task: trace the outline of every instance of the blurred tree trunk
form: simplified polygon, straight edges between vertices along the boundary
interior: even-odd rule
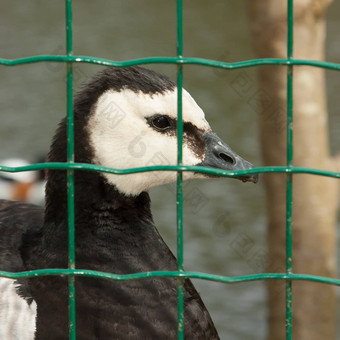
[[[336,277],[336,223],[339,188],[339,182],[335,179],[312,175],[293,175],[293,272],[310,274],[332,277]],[[294,103],[294,166],[300,166],[339,171],[339,158],[331,158],[328,141],[327,110],[324,70],[320,68],[300,66],[293,69]],[[261,107],[259,122],[264,165],[286,165],[286,76],[287,68],[283,66],[261,66],[258,71]],[[294,339],[305,340],[336,339],[336,294],[334,286],[301,281],[293,281],[293,331]],[[286,26],[287,8],[287,1],[277,0],[246,0],[248,14],[255,53],[257,58],[273,57],[278,58],[287,58],[287,30]],[[324,60],[325,42],[325,13],[332,0],[294,0],[294,58]],[[266,188],[268,225],[269,272],[285,272],[285,212],[286,176],[281,174],[262,175]],[[268,339],[273,340],[285,339],[285,285],[283,281],[268,281],[269,311],[269,326]]]

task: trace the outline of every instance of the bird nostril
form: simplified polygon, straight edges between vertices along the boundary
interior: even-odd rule
[[[235,159],[231,157],[224,153],[219,153],[219,157],[225,161],[226,162],[231,164],[235,164]]]

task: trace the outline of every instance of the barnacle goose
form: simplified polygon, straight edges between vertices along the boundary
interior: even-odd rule
[[[176,122],[177,118],[177,85],[165,76],[141,67],[130,67],[122,69],[109,68],[102,71],[86,84],[76,97],[74,107],[75,141],[75,162],[92,163],[115,168],[129,168],[155,164],[176,164],[177,156]],[[148,191],[151,187],[175,181],[176,172],[150,172],[124,175],[118,175],[85,171],[75,171],[75,209],[76,267],[122,274],[163,270],[176,270],[176,259],[162,239],[153,222]],[[175,278],[157,278],[120,282],[90,278],[76,277],[77,339],[177,339],[177,298]],[[66,171],[50,170],[47,178],[45,210],[33,205],[11,201],[0,201],[0,269],[14,272],[45,268],[67,268],[67,194]],[[68,291],[67,278],[49,276],[17,281],[0,278],[0,339],[68,339]],[[187,91],[183,90],[183,118],[184,122],[183,163],[187,165],[201,165],[230,170],[247,169],[252,167],[212,132],[203,112]],[[186,279],[184,285],[185,322],[184,327],[186,339],[219,339],[218,335],[210,316],[201,299],[190,280]],[[53,162],[66,162],[66,121],[62,120],[51,145],[48,161]],[[208,177],[201,174],[184,172],[184,179]],[[256,182],[257,175],[249,175],[239,179]]]

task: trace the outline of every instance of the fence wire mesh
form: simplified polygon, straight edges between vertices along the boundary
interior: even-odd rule
[[[293,59],[293,0],[287,0],[287,58],[283,59],[268,58],[243,61],[231,63],[220,61],[198,58],[189,58],[183,57],[183,7],[182,0],[177,0],[177,57],[152,57],[121,61],[108,60],[89,56],[73,56],[72,26],[72,0],[65,0],[66,18],[66,55],[39,55],[25,58],[11,59],[0,58],[0,65],[11,66],[41,62],[61,62],[67,65],[67,163],[42,163],[19,167],[0,166],[0,171],[9,172],[16,172],[47,169],[62,169],[67,170],[68,185],[68,225],[69,229],[68,238],[68,269],[42,269],[17,273],[0,271],[0,277],[16,279],[21,278],[28,278],[51,275],[67,275],[69,280],[69,339],[76,340],[76,311],[75,304],[76,294],[74,282],[76,276],[91,277],[121,281],[143,279],[153,277],[176,277],[178,290],[178,339],[184,339],[184,321],[183,282],[184,278],[191,278],[207,280],[228,284],[267,279],[286,280],[286,339],[292,339],[292,280],[305,280],[340,286],[340,279],[304,274],[294,274],[293,269],[292,246],[292,193],[293,185],[292,180],[293,174],[308,174],[340,178],[340,172],[331,171],[293,166],[293,66],[303,65],[335,70],[340,70],[340,64],[323,61]],[[178,106],[178,153],[177,166],[152,166],[127,169],[116,169],[90,164],[74,163],[73,101],[73,76],[72,67],[74,63],[87,63],[115,67],[126,67],[136,65],[161,63],[177,65]],[[231,171],[193,166],[183,166],[182,161],[183,129],[182,107],[183,64],[192,64],[229,70],[264,65],[287,65],[287,161],[285,167],[262,167],[246,170]],[[241,175],[256,173],[286,173],[286,273],[266,273],[233,277],[222,276],[204,273],[185,271],[183,267],[183,201],[182,174],[185,170],[227,177],[237,177]],[[177,257],[178,261],[177,271],[158,271],[121,275],[84,269],[76,269],[75,255],[74,208],[74,170],[79,171],[86,170],[103,172],[121,175],[150,171],[161,171],[168,170],[177,172]]]

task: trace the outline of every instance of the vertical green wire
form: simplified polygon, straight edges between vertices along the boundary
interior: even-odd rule
[[[183,272],[183,192],[182,181],[183,183],[182,171],[178,171],[177,174],[177,244],[177,263],[179,272]],[[178,155],[177,164],[181,166],[183,157],[182,151],[183,137],[182,99],[183,75],[183,69],[182,65],[177,65],[177,83],[178,95],[177,102],[178,118],[177,131]],[[183,278],[177,278],[178,322],[178,340],[184,340],[184,315]],[[177,57],[183,57],[183,7],[182,0],[177,0]]]
[[[75,269],[75,232],[74,199],[74,170],[67,170],[67,177],[68,221],[68,269]],[[70,164],[74,162],[74,129],[73,106],[73,82],[72,63],[67,63],[67,160]],[[69,340],[76,340],[76,321],[75,298],[75,279],[73,275],[68,276],[69,296]],[[72,0],[66,0],[66,47],[68,56],[72,55],[73,51],[72,30]]]
[[[286,272],[291,275],[292,271],[292,205],[293,201],[292,192],[293,188],[292,181],[292,173],[287,174],[286,193]],[[287,70],[287,167],[292,166],[293,160],[293,69],[292,65],[288,65]],[[292,280],[286,280],[286,340],[292,340]],[[293,10],[293,0],[288,0],[287,5],[287,58],[290,59],[293,57],[293,27],[294,23]]]

